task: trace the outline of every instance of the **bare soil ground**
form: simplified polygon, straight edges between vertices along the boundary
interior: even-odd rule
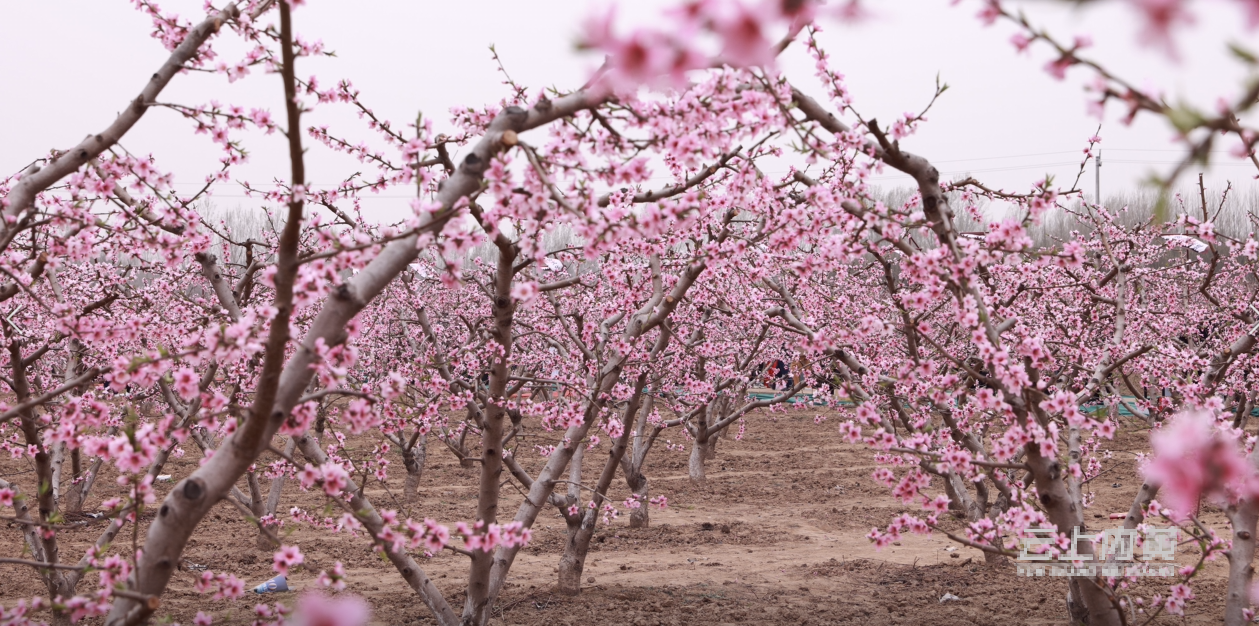
[[[878,552],[863,536],[907,509],[870,478],[874,464],[867,448],[840,443],[834,418],[815,424],[816,408],[753,416],[743,439],[723,438],[704,486],[690,484],[685,453],[654,449],[646,470],[653,495],[667,495],[668,509],[652,509],[649,529],[628,529],[628,513],[597,531],[584,576],[586,583],[580,597],[566,597],[555,592],[556,567],[564,540],[564,522],[553,510],[543,513],[534,528],[534,540],[517,559],[495,612],[494,624],[546,625],[604,623],[636,625],[766,623],[799,624],[930,624],[936,626],[955,624],[1066,624],[1064,578],[1019,578],[1012,562],[990,567],[977,550],[956,546],[942,535],[904,537],[898,544]],[[195,570],[178,571],[162,601],[159,615],[189,624],[198,609],[216,614],[215,624],[248,624],[256,601],[294,603],[300,591],[315,588],[318,572],[340,560],[348,571],[348,590],[370,600],[378,624],[434,624],[425,606],[364,537],[285,524],[285,543],[300,546],[307,562],[288,577],[293,592],[233,601],[212,601],[194,591]],[[473,518],[476,477],[433,440],[418,502],[409,509],[396,499],[405,474],[395,454],[387,485],[370,480],[367,490],[377,507],[450,523]],[[272,577],[271,551],[256,548],[256,529],[225,501],[203,522],[185,552],[185,562],[236,575],[252,586]],[[1105,462],[1103,474],[1086,485],[1097,497],[1087,514],[1093,529],[1115,526],[1107,514],[1126,511],[1139,484],[1133,454],[1148,449],[1146,433],[1129,431],[1111,445],[1115,457]],[[1164,617],[1154,623],[1216,624],[1222,620],[1227,565],[1224,558],[1206,565],[1184,619]],[[461,607],[467,559],[447,552],[423,561],[427,571],[455,607]],[[0,599],[6,605],[43,591],[33,572],[18,566],[0,564]],[[288,481],[279,510],[299,505],[315,515],[325,510],[325,499]],[[102,529],[95,526],[62,532],[63,554],[76,560]],[[555,438],[527,420],[530,435],[516,456],[533,471],[543,463],[531,446]],[[0,539],[0,557],[22,556],[21,532],[8,522]],[[29,464],[0,460],[0,476],[30,482]],[[103,477],[86,510],[92,510],[117,491],[112,473]],[[192,453],[166,466],[177,481],[197,467]],[[521,496],[507,487],[501,517],[510,519]],[[1151,578],[1140,584],[1147,595],[1167,591],[1164,580]],[[1224,532],[1221,512],[1204,507],[1203,517]],[[1191,546],[1180,547],[1177,560],[1182,566],[1197,559]],[[372,441],[350,441],[357,456],[370,454]],[[112,549],[125,551],[132,542],[129,528]],[[606,442],[587,458],[600,463],[608,450]],[[618,477],[613,496],[618,501],[629,494]],[[95,585],[94,574],[80,586],[81,593]],[[961,599],[940,603],[946,592]],[[159,497],[174,484],[162,483]]]

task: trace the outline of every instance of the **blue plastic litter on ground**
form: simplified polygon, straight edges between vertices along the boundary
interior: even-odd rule
[[[289,591],[285,575],[277,575],[277,576],[255,587],[253,591],[258,594],[265,593],[284,592]]]

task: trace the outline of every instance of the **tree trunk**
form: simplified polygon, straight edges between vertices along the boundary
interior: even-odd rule
[[[490,368],[482,431],[482,450],[477,503],[476,520],[487,525],[498,523],[498,510],[503,469],[502,445],[505,432],[507,389],[510,374],[508,364],[512,356],[514,306],[511,294],[515,260],[519,249],[497,240],[499,251],[493,307],[494,327],[490,332],[500,351]],[[490,579],[494,564],[493,552],[474,551],[472,555],[462,619],[465,624],[485,625],[489,622],[493,601],[490,586]]]
[[[1025,446],[1027,459],[1041,503],[1044,507],[1049,521],[1058,528],[1059,532],[1070,533],[1077,527],[1082,535],[1087,532],[1084,522],[1080,503],[1072,498],[1063,479],[1063,467],[1057,459],[1041,455],[1039,444],[1030,443]],[[1091,583],[1074,577],[1069,580],[1068,606],[1074,621],[1081,615],[1087,615],[1086,623],[1092,626],[1119,626],[1122,618],[1103,590]],[[1075,542],[1076,553],[1090,556],[1093,552],[1092,542],[1085,540]]]
[[[321,400],[318,407],[316,421],[314,426],[315,438],[322,446],[324,442],[324,435],[327,423],[327,408],[323,401]]]
[[[701,485],[706,482],[705,463],[716,457],[716,446],[721,433],[718,429],[710,428],[710,424],[715,426],[719,421],[720,413],[717,413],[718,409],[714,403],[710,403],[699,415],[695,427],[695,435],[689,463],[689,472],[692,482],[697,485]]]
[[[273,478],[270,485],[262,517],[274,517],[277,511],[282,490],[285,479],[282,474]],[[264,525],[260,517],[257,543],[259,550],[273,550],[278,548],[264,530]],[[284,454],[291,459],[296,449],[296,438],[290,438],[284,447]]]
[[[997,566],[1006,562],[1006,556],[992,552],[984,551],[983,553],[986,566]]]
[[[418,498],[418,490],[426,459],[426,443],[427,435],[421,435],[414,445],[409,449],[403,448],[401,452],[405,469],[407,473],[403,487],[404,503],[409,506],[415,503]]]
[[[998,503],[999,512],[987,506],[988,493],[982,483],[976,484],[979,497],[972,497],[967,488],[966,482],[957,474],[953,472],[946,472],[942,475],[946,493],[949,498],[948,508],[957,518],[966,520],[971,523],[977,522],[987,516],[998,517],[1005,507]],[[999,565],[1005,561],[1005,557],[993,552],[983,551],[985,564],[990,566]]]
[[[558,588],[559,592],[566,595],[576,595],[580,594],[582,576],[584,569],[584,564],[592,538],[598,509],[585,509],[575,521],[570,518],[566,518],[567,526],[567,540],[559,565]]]
[[[52,572],[48,581],[49,598],[54,599],[58,597],[67,598],[74,596],[74,587],[67,578],[65,572]],[[54,606],[51,612],[51,626],[69,626],[74,623],[71,619],[71,614]]]
[[[53,501],[59,503],[62,496],[62,490],[61,486],[64,463],[66,459],[67,445],[63,442],[58,442],[53,445],[51,486],[53,497]]]
[[[52,474],[51,487],[54,501],[60,510],[61,507],[63,467],[69,447],[63,441],[53,445]],[[72,339],[68,345],[67,359],[63,373],[63,383],[70,383],[79,373],[81,358],[84,348],[79,339]],[[73,469],[76,477],[78,473],[77,463]],[[58,297],[60,301],[60,288],[57,288]],[[58,282],[53,277],[52,282]]]
[[[1090,624],[1089,618],[1090,614],[1088,608],[1082,599],[1082,594],[1080,589],[1081,581],[1079,578],[1073,577],[1068,579],[1068,591],[1066,601],[1067,611],[1073,626],[1078,625],[1086,625]]]
[[[629,526],[631,528],[645,528],[649,527],[649,513],[648,498],[649,494],[647,478],[641,474],[636,474],[627,481],[637,499],[639,506],[631,511]]]
[[[82,479],[79,483],[74,485],[67,491],[65,501],[61,506],[63,512],[81,513],[96,479],[98,479],[104,459],[97,456],[86,473],[82,475]],[[117,435],[118,427],[110,427],[105,434],[110,437]],[[79,468],[75,467],[76,478],[79,478]],[[78,449],[74,458],[77,459]]]
[[[72,513],[81,513],[87,498],[103,463],[103,459],[98,457],[92,463],[91,467],[80,482],[71,486],[66,493],[62,508],[63,512]],[[111,429],[111,435],[115,429]]]
[[[560,561],[558,586],[561,593],[572,595],[580,593],[581,575],[600,511],[598,507],[607,502],[606,495],[627,448],[633,423],[641,403],[642,393],[647,381],[646,374],[641,374],[636,382],[635,390],[621,417],[623,426],[621,434],[613,443],[607,459],[597,481],[593,500],[597,508],[586,508],[579,517],[566,515],[568,541]],[[657,343],[656,351],[662,350],[665,343]],[[643,485],[645,491],[645,479]]]
[[[702,461],[708,461],[712,460],[716,457],[717,451],[717,445],[722,431],[718,430],[714,430],[709,433],[706,445],[701,447]]]
[[[255,546],[257,550],[265,552],[273,551],[279,548],[263,531],[261,527],[259,527],[255,540]]]
[[[1259,508],[1253,500],[1244,499],[1237,505],[1229,506],[1227,513],[1233,528],[1232,546],[1227,555],[1229,562],[1228,592],[1226,597],[1225,618],[1225,626],[1240,626],[1248,622],[1241,613],[1251,605],[1250,587],[1254,572],[1252,564],[1256,549],[1256,527],[1259,520]]]
[[[578,445],[572,456],[569,465],[569,474],[567,494],[567,500],[568,504],[582,506],[581,489],[581,481],[584,457],[586,449],[586,445]]]
[[[275,551],[280,547],[266,535],[260,524],[255,541],[255,546],[257,550],[265,552]]]
[[[409,506],[415,503],[418,498],[418,489],[422,473],[419,464],[409,463],[403,463],[407,470],[407,474],[405,478],[403,490],[404,499],[404,503]]]
[[[261,518],[265,515],[266,501],[263,495],[256,471],[249,471],[246,476],[250,495],[250,510],[257,524],[261,524]],[[274,545],[260,528],[255,541],[257,550],[269,551],[274,549]]]
[[[1238,404],[1235,408],[1235,413],[1233,427],[1239,429],[1243,429],[1246,427],[1250,413],[1253,408],[1253,404],[1249,392],[1243,392],[1239,394]]]
[[[1248,622],[1242,614],[1252,603],[1250,588],[1254,573],[1253,562],[1256,550],[1256,534],[1259,523],[1259,502],[1252,498],[1244,498],[1238,503],[1227,508],[1226,513],[1233,530],[1232,546],[1227,555],[1229,562],[1228,592],[1226,597],[1225,618],[1225,626],[1240,626]],[[1252,465],[1259,465],[1259,453],[1252,453],[1249,459]]]
[[[949,498],[948,509],[956,518],[965,518],[967,514],[965,502],[969,500],[969,494],[966,492],[965,487],[960,478],[950,472],[945,474],[943,482],[946,494]]]
[[[631,490],[637,497],[640,507],[631,511],[630,528],[645,528],[649,527],[648,490],[648,480],[642,472],[648,450],[650,449],[653,437],[646,437],[646,427],[654,408],[654,396],[647,394],[643,403],[641,414],[636,421],[633,438],[633,446],[631,454],[622,458],[622,471]]]
[[[689,462],[689,472],[690,480],[696,485],[702,485],[705,483],[704,450],[707,446],[707,441],[701,441],[698,437],[693,442]]]
[[[1004,489],[999,492],[993,505],[987,507],[986,516],[994,522],[1010,509],[1011,501],[1011,494],[1008,489]],[[1006,557],[1001,555],[985,553],[985,560],[987,565],[998,565],[1006,562]]]
[[[74,623],[70,620],[70,615],[62,611],[60,611],[53,609],[52,616],[51,626],[70,626]]]
[[[1159,486],[1150,481],[1145,481],[1139,489],[1138,494],[1125,517],[1124,528],[1132,530],[1144,521],[1144,512],[1151,502],[1156,496],[1159,490]]]

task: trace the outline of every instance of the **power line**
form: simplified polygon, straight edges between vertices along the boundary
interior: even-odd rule
[[[1019,155],[1015,155],[973,158],[963,159],[933,160],[932,163],[945,163],[1007,159],[1022,158],[1034,156],[1059,155],[1062,154],[1082,154],[1081,150],[1074,150],[1070,151],[1062,151],[1052,152],[1034,153]]]
[[[1108,150],[1114,151],[1137,152],[1184,152],[1184,149],[1158,148],[1105,148]],[[1225,154],[1230,151],[1224,150],[1213,150],[1208,153],[1215,154]]]

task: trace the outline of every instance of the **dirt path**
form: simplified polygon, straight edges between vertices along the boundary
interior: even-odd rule
[[[556,564],[565,539],[563,522],[554,511],[546,511],[535,526],[534,541],[518,557],[496,613],[495,624],[698,624],[769,623],[890,625],[1011,624],[1065,624],[1065,580],[1017,577],[1012,564],[989,568],[978,551],[954,545],[941,535],[906,537],[879,552],[864,537],[873,528],[908,510],[869,477],[875,466],[868,450],[839,443],[834,419],[815,424],[816,407],[770,418],[753,417],[743,440],[724,439],[707,469],[707,484],[697,487],[688,479],[686,454],[655,449],[646,471],[653,495],[667,495],[670,507],[652,510],[650,528],[629,530],[627,514],[598,530],[584,574],[585,586],[579,598],[555,594]],[[297,591],[315,587],[318,571],[340,560],[349,572],[348,589],[371,600],[377,624],[433,624],[423,604],[364,538],[289,524],[284,529],[286,542],[301,547],[308,564],[292,573],[288,584]],[[419,502],[410,513],[393,499],[404,479],[399,461],[392,466],[387,490],[376,482],[367,491],[379,508],[397,508],[414,517],[430,517],[448,524],[471,518],[475,505],[475,476],[435,445],[421,485]],[[234,574],[251,586],[271,577],[271,553],[254,548],[255,530],[233,509],[222,503],[203,524],[184,554],[187,562]],[[1115,442],[1116,459],[1107,462],[1107,474],[1089,485],[1096,495],[1092,524],[1109,525],[1106,513],[1126,510],[1139,483],[1128,450],[1141,450],[1141,438]],[[192,590],[196,572],[184,571],[175,576],[160,612],[187,624],[198,609],[216,613],[215,624],[249,624],[253,596],[238,604],[211,601]],[[1221,618],[1225,562],[1208,563],[1205,578],[1193,588],[1201,600],[1190,605],[1186,622],[1166,620],[1160,623],[1213,624]],[[467,559],[446,552],[421,562],[454,606],[461,606]],[[40,591],[29,571],[0,564],[0,597],[7,604]],[[296,506],[320,515],[325,503],[320,495],[301,491],[287,483],[281,509]],[[79,554],[99,530],[87,529],[65,532],[66,554]],[[0,556],[21,556],[17,529],[7,528],[0,545]],[[105,477],[90,506],[114,494],[113,475]],[[169,469],[177,478],[191,471],[195,460],[184,456]],[[512,516],[521,496],[507,489],[502,516]],[[532,469],[544,462],[523,446],[515,453]],[[353,454],[370,452],[370,441],[351,441]],[[0,473],[21,472],[24,467],[0,460]],[[618,478],[612,498],[618,501],[628,494]],[[1165,590],[1156,579],[1148,579],[1149,594]],[[291,593],[272,598],[291,605],[297,595]],[[947,592],[962,599],[941,604],[938,599]],[[1194,556],[1186,551],[1178,560],[1187,563]]]

